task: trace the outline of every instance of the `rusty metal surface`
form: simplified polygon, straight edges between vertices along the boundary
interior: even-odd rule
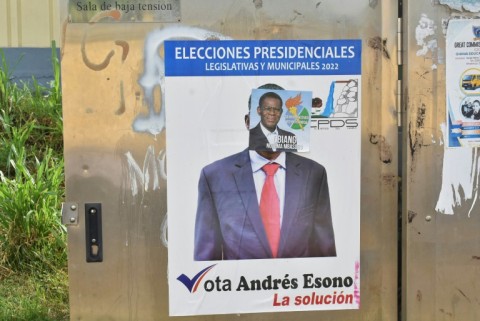
[[[71,320],[168,320],[167,261],[166,233],[165,130],[156,135],[132,129],[135,120],[159,117],[161,108],[161,91],[156,91],[150,106],[144,101],[145,92],[139,81],[144,69],[144,39],[152,30],[170,28],[173,35],[177,26],[189,26],[220,33],[236,39],[363,39],[362,70],[362,129],[361,256],[361,309],[348,311],[253,314],[196,317],[200,320],[292,320],[397,320],[397,166],[396,55],[396,5],[374,1],[182,1],[182,24],[70,24],[66,26],[62,55],[62,74],[64,102],[65,148],[67,201],[79,204],[79,223],[68,227]],[[102,203],[103,235],[103,263],[85,263],[84,203]]]
[[[475,179],[469,182],[468,178],[477,176],[478,170],[475,165],[479,157],[474,149],[460,151],[444,150],[443,126],[446,120],[446,101],[445,36],[449,19],[456,17],[473,17],[479,15],[462,8],[461,4],[471,3],[478,8],[478,1],[440,1],[405,1],[405,48],[404,91],[406,112],[404,146],[405,163],[404,172],[403,241],[403,292],[402,320],[419,320],[423,321],[452,320],[472,321],[480,319],[480,292],[477,280],[480,273],[480,238],[478,233],[480,226],[480,212],[476,194],[468,195],[468,188],[475,188]],[[461,177],[467,177],[467,182],[462,182]]]

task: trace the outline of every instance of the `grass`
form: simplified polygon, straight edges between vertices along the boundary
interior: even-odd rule
[[[42,87],[33,77],[31,82],[19,84],[11,81],[11,74],[2,51],[0,49],[0,320],[53,320],[68,320],[68,289],[66,243],[66,229],[61,223],[61,204],[64,198],[64,178],[60,76],[59,62],[56,56],[55,44],[52,44],[52,55],[54,78],[49,87]]]
[[[5,321],[54,321],[68,320],[68,304],[59,304],[59,302],[68,302],[67,277],[65,272],[59,272],[61,273],[40,275],[34,276],[30,274],[15,273],[3,279],[0,288],[0,320]]]

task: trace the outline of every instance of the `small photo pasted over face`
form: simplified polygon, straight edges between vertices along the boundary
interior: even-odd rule
[[[252,90],[250,112],[250,123],[249,150],[266,151],[283,151],[308,152],[310,145],[310,125],[309,127],[312,105],[312,91],[297,91],[262,88]]]

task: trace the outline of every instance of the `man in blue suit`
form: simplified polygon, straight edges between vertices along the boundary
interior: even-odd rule
[[[198,202],[195,226],[194,259],[198,261],[279,258],[314,257],[336,256],[336,252],[326,171],[323,166],[314,161],[289,152],[282,151],[246,150],[217,161],[203,168],[200,176]],[[278,168],[274,179],[280,206],[279,238],[273,246],[260,211],[260,199],[266,176],[262,169],[264,164],[275,163]],[[283,89],[277,85],[268,84],[259,88],[276,89]],[[250,118],[246,117],[247,129]]]

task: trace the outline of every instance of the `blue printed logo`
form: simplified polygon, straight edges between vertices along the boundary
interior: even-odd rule
[[[200,285],[201,281],[204,277],[216,264],[209,266],[197,273],[194,277],[190,279],[189,277],[184,274],[182,274],[176,279],[179,281],[184,284],[187,289],[188,289],[190,293],[192,293],[196,292],[199,285]]]
[[[476,38],[480,38],[480,26],[472,26],[472,31],[475,37]]]

